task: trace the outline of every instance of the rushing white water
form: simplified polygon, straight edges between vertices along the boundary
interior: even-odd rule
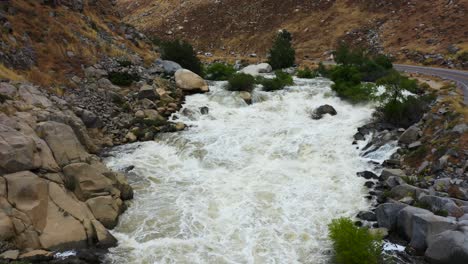
[[[175,115],[182,121],[192,127],[182,132],[163,135],[155,142],[139,143],[118,148],[115,155],[107,160],[108,165],[117,170],[131,165],[135,166],[130,178],[136,193],[135,198],[114,232],[119,241],[119,246],[112,250],[108,257],[109,263],[328,263],[330,243],[327,237],[327,226],[332,219],[343,216],[353,216],[360,210],[368,208],[369,204],[364,197],[367,191],[363,185],[364,180],[356,176],[356,172],[369,169],[368,160],[359,156],[359,151],[351,143],[356,129],[370,119],[373,110],[366,106],[353,106],[332,95],[329,81],[324,79],[304,80],[296,79],[296,86],[272,93],[258,92],[254,94],[255,103],[247,106],[237,93],[223,90],[222,83],[211,84],[211,93],[188,96],[185,107],[195,113],[191,116]],[[335,116],[326,116],[320,120],[311,120],[310,112],[322,104],[332,104],[339,114]],[[209,107],[209,115],[200,114],[199,107]]]

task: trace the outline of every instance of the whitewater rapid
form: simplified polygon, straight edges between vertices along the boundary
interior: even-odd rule
[[[162,135],[154,142],[137,143],[117,148],[106,162],[112,169],[121,170],[129,166],[135,166],[128,177],[137,194],[113,233],[119,241],[118,247],[112,249],[106,260],[110,263],[309,263],[317,264],[328,263],[331,244],[327,236],[327,226],[331,220],[342,216],[353,217],[359,211],[369,208],[363,179],[356,176],[356,172],[369,169],[368,159],[361,157],[358,149],[351,143],[357,128],[370,120],[373,110],[370,106],[353,106],[333,96],[328,79],[295,79],[296,85],[281,91],[270,93],[254,91],[254,104],[248,106],[236,92],[225,91],[223,81],[210,85],[211,93],[188,96],[184,109],[172,117],[190,126],[186,131]],[[326,115],[322,120],[314,120],[309,116],[312,110],[323,104],[330,104],[338,111],[336,116]],[[208,107],[209,113],[202,116],[200,107]]]

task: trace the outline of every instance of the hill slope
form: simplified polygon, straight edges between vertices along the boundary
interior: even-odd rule
[[[257,1],[243,0],[171,0],[167,1],[149,0],[132,1],[128,0],[118,0],[118,7],[126,21],[144,32],[162,39],[173,38],[189,39],[201,50],[227,55],[234,51],[242,54],[255,53],[265,55],[275,32],[284,27],[293,33],[299,58],[315,58],[320,57],[335,46],[338,40],[343,39],[375,49],[392,53],[402,61],[409,59],[427,63],[443,59],[455,58],[463,50],[468,50],[468,14],[468,0],[455,0],[451,1],[441,0],[432,1],[416,0],[405,1],[357,0],[295,0],[273,1],[261,0]],[[420,58],[422,54],[432,54],[432,56]]]

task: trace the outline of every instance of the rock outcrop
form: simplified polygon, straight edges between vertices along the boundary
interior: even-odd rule
[[[51,253],[33,250],[64,250],[96,247],[107,248],[116,245],[116,240],[107,229],[115,227],[119,216],[125,209],[124,201],[133,198],[133,192],[125,177],[121,174],[110,170],[94,155],[89,151],[97,147],[92,144],[84,123],[70,110],[72,106],[62,100],[57,100],[60,104],[50,99],[55,98],[41,91],[36,87],[26,83],[13,84],[1,83],[2,91],[6,91],[10,98],[1,104],[3,110],[0,114],[0,244],[2,252],[6,250],[0,257],[12,259],[45,256]]]

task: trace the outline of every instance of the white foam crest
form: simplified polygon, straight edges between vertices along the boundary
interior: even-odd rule
[[[124,152],[107,160],[109,166],[119,169],[132,165],[136,168],[132,171],[142,179],[132,180],[136,194],[131,206],[122,217],[113,234],[119,239],[119,246],[111,251],[107,261],[116,263],[328,263],[330,245],[327,226],[332,219],[342,216],[354,216],[358,211],[369,207],[364,197],[366,190],[363,186],[364,180],[355,176],[356,172],[368,169],[367,159],[359,156],[359,150],[350,144],[356,129],[370,119],[372,112],[371,107],[350,105],[331,95],[330,82],[325,79],[304,80],[295,79],[297,85],[278,92],[268,93],[256,90],[253,96],[262,99],[249,106],[242,101],[236,92],[224,91],[222,82],[211,84],[211,93],[189,96],[184,107],[196,114],[190,117],[180,113],[174,115],[191,127],[188,131],[162,135],[157,142],[137,143],[141,146],[129,152]],[[320,120],[311,120],[310,113],[313,109],[324,104],[333,105],[339,114],[335,116],[326,116]],[[209,115],[199,114],[199,107],[209,107]]]

